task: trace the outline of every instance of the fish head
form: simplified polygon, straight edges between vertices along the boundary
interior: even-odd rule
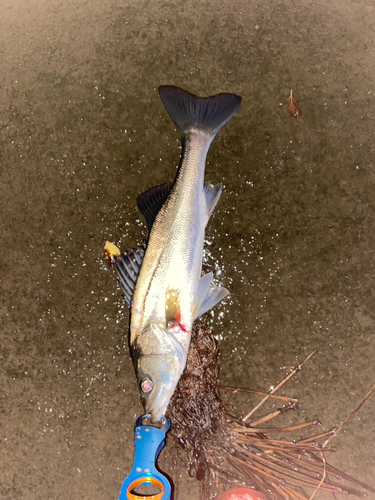
[[[142,402],[146,412],[151,415],[151,419],[154,423],[159,421],[165,413],[168,405],[176,387],[186,363],[187,350],[179,338],[179,332],[173,331],[156,323],[152,323],[143,330],[133,354],[138,381]]]

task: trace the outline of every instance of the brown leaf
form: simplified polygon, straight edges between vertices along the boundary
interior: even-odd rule
[[[302,115],[299,105],[297,101],[293,96],[292,93],[292,89],[288,101],[288,109],[291,116],[296,118]]]

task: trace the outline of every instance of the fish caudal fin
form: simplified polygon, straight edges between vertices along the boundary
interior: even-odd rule
[[[241,103],[241,98],[234,94],[224,93],[202,98],[188,92],[178,87],[172,86],[159,86],[159,93],[162,101],[171,118],[180,131],[181,135],[185,135],[189,129],[196,128],[204,130],[210,133],[214,137],[219,131],[231,118],[235,114]]]

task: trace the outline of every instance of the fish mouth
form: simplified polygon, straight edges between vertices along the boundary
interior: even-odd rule
[[[154,394],[142,397],[143,403],[146,413],[151,415],[151,421],[154,423],[159,422],[161,418],[165,415],[169,403],[179,379],[177,376],[177,379],[167,386],[162,384],[156,386]]]
[[[169,399],[168,402],[162,406],[159,405],[158,407],[154,408],[150,408],[146,409],[146,413],[150,414],[151,416],[151,422],[154,423],[158,423],[164,416],[166,412],[169,403]]]

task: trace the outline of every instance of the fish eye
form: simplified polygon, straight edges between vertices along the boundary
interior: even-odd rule
[[[150,393],[153,389],[154,385],[152,380],[148,377],[144,377],[141,381],[140,385],[143,393]]]

